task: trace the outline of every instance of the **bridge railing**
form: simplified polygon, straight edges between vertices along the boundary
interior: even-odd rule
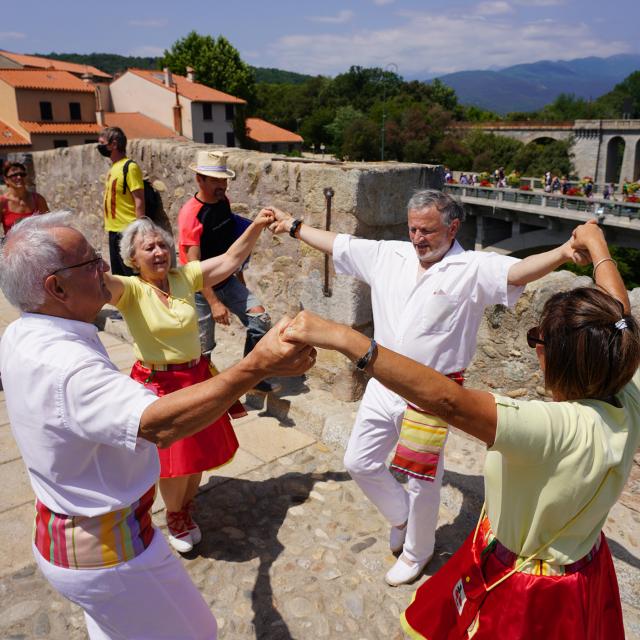
[[[601,199],[591,199],[536,192],[529,192],[516,189],[503,189],[465,185],[445,184],[443,190],[460,197],[472,197],[478,199],[496,202],[513,203],[538,206],[590,213],[597,215],[605,215],[624,216],[633,219],[640,219],[640,203],[623,202]]]

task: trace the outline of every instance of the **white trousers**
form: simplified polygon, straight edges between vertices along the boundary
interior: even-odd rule
[[[415,562],[421,562],[433,555],[444,465],[444,446],[441,453],[434,482],[430,482],[409,478],[405,490],[392,475],[386,465],[387,458],[398,442],[403,414],[407,404],[401,397],[387,389],[373,378],[367,385],[345,453],[344,464],[356,483],[392,526],[398,526],[407,522],[407,532],[403,551],[406,558]]]
[[[132,560],[110,568],[91,570],[81,570],[58,567],[45,560],[34,546],[33,550],[38,566],[51,585],[62,595],[84,609],[88,632],[90,640],[215,640],[217,636],[217,623],[209,607],[187,573],[180,560],[174,556],[161,532],[156,529],[151,544],[144,552]]]

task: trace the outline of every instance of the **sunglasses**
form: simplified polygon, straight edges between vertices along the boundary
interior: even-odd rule
[[[545,345],[545,343],[540,337],[539,327],[536,326],[528,330],[526,335],[527,343],[530,348],[534,348],[538,345]]]
[[[19,177],[24,178],[28,175],[27,174],[26,172],[19,172],[15,173],[6,175],[7,180],[8,179],[12,179],[17,178]]]
[[[96,257],[86,261],[79,263],[67,266],[62,267],[50,273],[49,275],[54,275],[62,271],[75,268],[91,265],[97,270],[102,264],[103,260],[101,253],[96,253]]]

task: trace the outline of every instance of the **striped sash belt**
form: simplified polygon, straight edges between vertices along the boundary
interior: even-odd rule
[[[35,546],[45,560],[57,566],[75,569],[97,569],[109,567],[128,561],[141,554],[150,545],[154,534],[151,518],[151,507],[156,493],[153,485],[141,498],[129,507],[94,517],[82,516],[72,516],[55,513],[38,500],[36,501]]]
[[[440,455],[446,439],[448,424],[438,417],[428,413],[412,405],[408,404],[402,420],[400,435],[395,454],[390,466],[394,471],[425,481],[434,481]],[[464,381],[464,371],[447,374],[449,378],[462,385]]]

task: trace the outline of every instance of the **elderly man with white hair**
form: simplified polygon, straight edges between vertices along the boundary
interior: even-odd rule
[[[0,285],[8,300],[22,311],[20,318],[7,327],[0,345],[0,365],[10,423],[36,495],[36,516],[33,549],[38,566],[55,589],[83,608],[90,638],[148,639],[161,637],[211,639],[218,635],[215,617],[164,539],[153,527],[150,511],[159,470],[157,446],[164,447],[205,427],[266,375],[299,375],[313,364],[316,352],[309,348],[292,347],[282,342],[276,326],[244,360],[212,379],[160,398],[117,370],[99,340],[92,320],[111,296],[103,278],[109,267],[70,221],[70,214],[57,213],[25,220],[11,229],[0,251]]]
[[[464,219],[464,210],[456,200],[438,190],[424,189],[416,192],[408,202],[407,214],[409,242],[368,240],[314,228],[289,214],[272,207],[277,220],[270,227],[274,233],[286,233],[332,256],[337,273],[354,276],[370,286],[375,340],[370,351],[355,365],[362,370],[374,359],[376,343],[435,369],[462,384],[465,370],[474,355],[477,334],[485,307],[495,304],[514,305],[526,285],[574,257],[569,241],[558,248],[520,260],[490,252],[465,251],[455,239]],[[367,385],[345,453],[345,466],[365,494],[391,524],[389,543],[391,550],[400,556],[384,577],[391,587],[414,581],[433,556],[444,463],[442,453],[447,437],[447,422],[414,406],[373,378]],[[406,492],[387,469],[386,460],[395,447],[396,451],[391,463],[393,469],[408,476]]]

